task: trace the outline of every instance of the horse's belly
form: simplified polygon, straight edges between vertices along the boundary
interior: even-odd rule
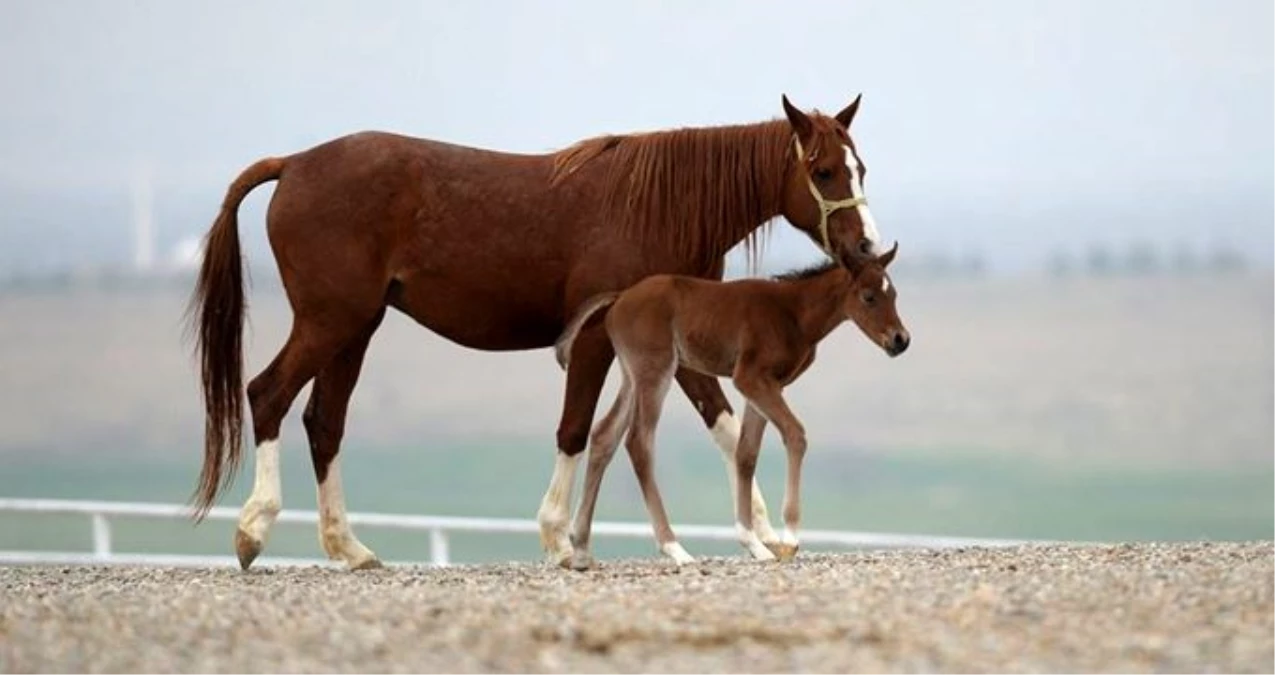
[[[457,344],[476,349],[490,351],[508,351],[533,349],[551,346],[562,331],[562,319],[536,303],[518,298],[516,293],[501,294],[466,291],[441,285],[416,290],[396,283],[389,292],[388,303],[411,317],[422,326]]]

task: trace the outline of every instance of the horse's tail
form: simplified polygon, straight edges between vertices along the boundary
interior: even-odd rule
[[[563,369],[567,369],[572,346],[578,334],[598,311],[607,308],[617,300],[620,294],[619,292],[609,292],[596,295],[585,301],[568,324],[554,346],[556,360]]]
[[[197,489],[194,495],[196,521],[202,520],[214,503],[219,493],[232,482],[241,460],[243,412],[243,376],[242,329],[246,310],[243,283],[243,264],[237,228],[237,211],[244,197],[259,184],[280,178],[285,162],[283,158],[267,158],[254,163],[239,175],[229,187],[218,215],[205,239],[204,254],[195,289],[188,308],[189,329],[196,333],[196,349],[201,367],[202,391],[206,413],[204,459]]]

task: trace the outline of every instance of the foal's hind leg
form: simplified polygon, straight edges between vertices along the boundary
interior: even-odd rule
[[[280,352],[270,364],[248,384],[247,392],[252,414],[256,447],[256,466],[254,487],[242,510],[235,538],[235,548],[242,568],[247,569],[260,553],[281,508],[281,489],[279,469],[279,431],[282,421],[301,388],[358,332],[348,326],[362,327],[367,318],[351,323],[329,321],[320,323],[295,315],[289,338]]]
[[[680,387],[696,408],[722,453],[730,487],[732,514],[738,499],[738,481],[736,467],[736,453],[740,440],[741,427],[738,418],[734,415],[717,378],[679,366],[675,377]],[[771,526],[765,501],[755,478],[751,483],[751,504],[755,532],[766,547],[777,553],[781,544],[780,539]]]
[[[590,549],[591,526],[601,483],[604,474],[624,433],[632,421],[634,397],[632,380],[622,363],[623,379],[615,401],[609,411],[595,427],[590,439],[587,471],[580,503],[574,519],[574,531],[570,540],[575,550],[570,564],[573,569],[584,570],[593,566],[593,559]]]
[[[669,522],[654,476],[653,468],[654,454],[654,438],[661,414],[663,405],[676,365],[675,356],[670,348],[668,353],[640,359],[631,359],[635,398],[634,419],[629,431],[626,447],[644,498],[660,551],[672,558],[678,565],[694,562],[693,557],[677,542]]]
[[[385,313],[383,308],[368,324],[364,331],[339,352],[323,369],[315,379],[303,419],[310,446],[312,461],[318,485],[319,529],[320,543],[330,559],[344,561],[352,570],[381,567],[381,563],[373,552],[358,540],[349,526],[340,473],[339,451],[350,398],[357,382],[366,350]]]

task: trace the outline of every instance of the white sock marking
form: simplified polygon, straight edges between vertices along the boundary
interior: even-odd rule
[[[771,561],[776,559],[775,555],[763,544],[755,532],[746,528],[742,523],[737,522],[736,525],[738,538],[741,543],[754,559],[764,561]]]
[[[784,545],[795,546],[798,544],[798,538],[796,532],[785,526],[782,536],[781,541]]]
[[[239,528],[256,541],[263,543],[281,508],[281,482],[279,468],[279,443],[278,438],[261,443],[256,450],[255,477],[252,493],[243,506],[239,523]]]
[[[871,242],[874,255],[882,249],[882,239],[870,210],[866,204],[859,204],[856,209],[863,226],[864,238]],[[850,175],[850,183],[852,196],[856,198],[864,198],[864,190],[858,168],[859,160],[853,149],[848,145],[844,146],[846,161],[846,165]]]
[[[567,530],[576,469],[582,453],[570,457],[560,451],[556,454],[554,471],[550,483],[539,510],[538,517],[541,529],[542,544],[550,555],[560,560],[573,554]]]
[[[732,414],[726,411],[722,411],[710,431],[713,438],[723,453],[732,464],[740,436],[741,428],[739,420]]]
[[[681,565],[695,562],[694,559],[676,540],[662,545],[661,550],[664,554],[672,558],[676,564]]]
[[[322,546],[331,559],[344,561],[352,566],[356,566],[376,556],[354,536],[348,521],[341,477],[339,456],[330,462],[324,482],[318,485],[319,519],[319,533]]]

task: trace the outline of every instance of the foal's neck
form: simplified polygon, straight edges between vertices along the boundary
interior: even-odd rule
[[[786,282],[792,285],[792,295],[796,317],[802,333],[811,345],[817,344],[833,330],[846,320],[844,310],[846,297],[851,291],[850,284],[845,270],[839,266],[811,278]]]

